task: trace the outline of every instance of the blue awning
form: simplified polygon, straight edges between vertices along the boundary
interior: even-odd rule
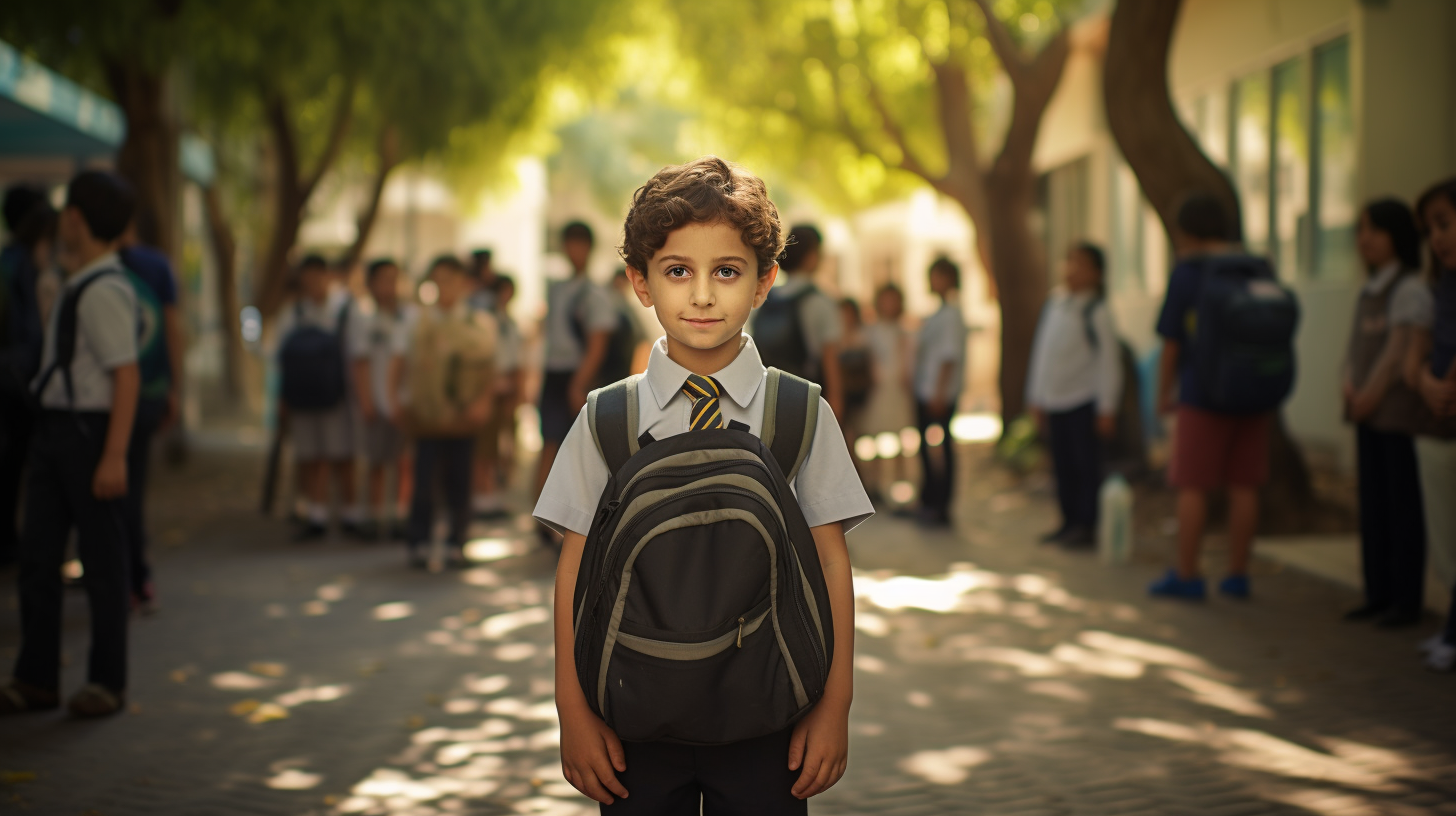
[[[118,106],[24,56],[8,43],[0,41],[0,157],[70,158],[79,162],[114,155],[125,137],[125,116]],[[188,178],[205,185],[211,182],[214,170],[211,148],[200,139],[188,134],[183,136],[180,148],[182,170]]]

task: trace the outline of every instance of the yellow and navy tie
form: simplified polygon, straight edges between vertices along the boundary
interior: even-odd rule
[[[720,404],[721,386],[714,378],[694,374],[690,374],[681,390],[694,401],[690,414],[689,430],[720,429],[725,426]]]

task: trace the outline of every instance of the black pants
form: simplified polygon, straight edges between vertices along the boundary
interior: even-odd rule
[[[955,464],[955,446],[951,437],[949,425],[958,397],[951,397],[947,402],[948,407],[945,416],[933,418],[928,403],[917,401],[917,425],[922,441],[920,453],[924,474],[921,495],[921,508],[947,519],[954,492]],[[925,443],[927,432],[930,427],[940,427],[944,441],[933,448]]]
[[[118,692],[125,689],[127,680],[127,629],[129,609],[128,548],[122,519],[124,499],[100,501],[93,494],[93,481],[105,444],[109,414],[48,411],[40,416],[32,442],[18,572],[22,640],[14,671],[15,678],[44,689],[59,690],[63,588],[60,574],[71,529],[76,529],[92,628],[87,680]]]
[[[151,578],[151,571],[146,556],[148,541],[145,525],[145,502],[152,440],[166,413],[167,405],[166,400],[144,399],[139,401],[127,458],[128,491],[124,501],[123,519],[127,534],[130,558],[130,590],[134,596],[145,595],[145,589]]]
[[[0,564],[7,563],[16,557],[19,535],[19,498],[34,422],[33,414],[22,395],[6,392],[0,395]]]
[[[464,545],[470,517],[473,445],[474,438],[436,439],[416,440],[414,464],[414,485],[408,524],[408,540],[412,547],[428,543],[431,539],[434,521],[435,487],[438,479],[447,508],[449,527],[447,543],[457,548]]]
[[[1090,530],[1096,527],[1099,493],[1103,475],[1101,449],[1096,430],[1095,403],[1088,403],[1071,410],[1048,413],[1048,429],[1058,496],[1064,527]]]
[[[609,806],[601,805],[600,812],[614,816],[725,816],[791,816],[807,813],[807,800],[795,799],[790,792],[801,772],[788,770],[788,749],[792,728],[777,734],[722,746],[690,746],[668,743],[624,743],[628,771],[616,775],[630,795]]]
[[[1357,445],[1362,564],[1367,605],[1418,614],[1423,608],[1426,539],[1421,488],[1413,439],[1409,435],[1379,431],[1361,423],[1357,428]]]

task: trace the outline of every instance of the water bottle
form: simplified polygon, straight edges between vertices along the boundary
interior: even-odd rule
[[[1124,564],[1130,559],[1132,551],[1132,512],[1133,498],[1131,489],[1121,474],[1114,474],[1104,481],[1099,493],[1099,522],[1097,534],[1097,545],[1100,561],[1109,564]]]

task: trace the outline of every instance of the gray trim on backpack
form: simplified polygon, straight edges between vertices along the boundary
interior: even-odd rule
[[[740,641],[741,637],[746,637],[755,633],[770,614],[767,610],[752,620],[745,622],[740,630],[734,629],[712,640],[698,643],[683,643],[657,640],[618,632],[617,643],[625,648],[647,655],[664,659],[685,661],[705,659],[721,653]]]
[[[802,708],[810,701],[782,634],[777,607],[777,553],[774,541],[755,514],[734,507],[690,513],[665,520],[639,539],[621,568],[622,579],[608,625],[600,665],[597,693],[598,711],[606,712],[605,696],[611,656],[620,635],[620,629],[635,560],[647,543],[667,532],[688,527],[701,526],[732,520],[747,522],[760,533],[769,552],[770,585],[769,589],[770,605],[769,615],[794,692],[797,707]]]
[[[639,417],[638,384],[643,374],[634,374],[613,384],[594,390],[587,396],[587,410],[588,426],[599,454],[607,464],[609,470],[615,471],[612,461],[603,446],[599,431],[598,417],[601,402],[605,397],[614,406],[619,399],[624,404],[622,417],[624,421],[628,458],[639,450],[638,433]]]

